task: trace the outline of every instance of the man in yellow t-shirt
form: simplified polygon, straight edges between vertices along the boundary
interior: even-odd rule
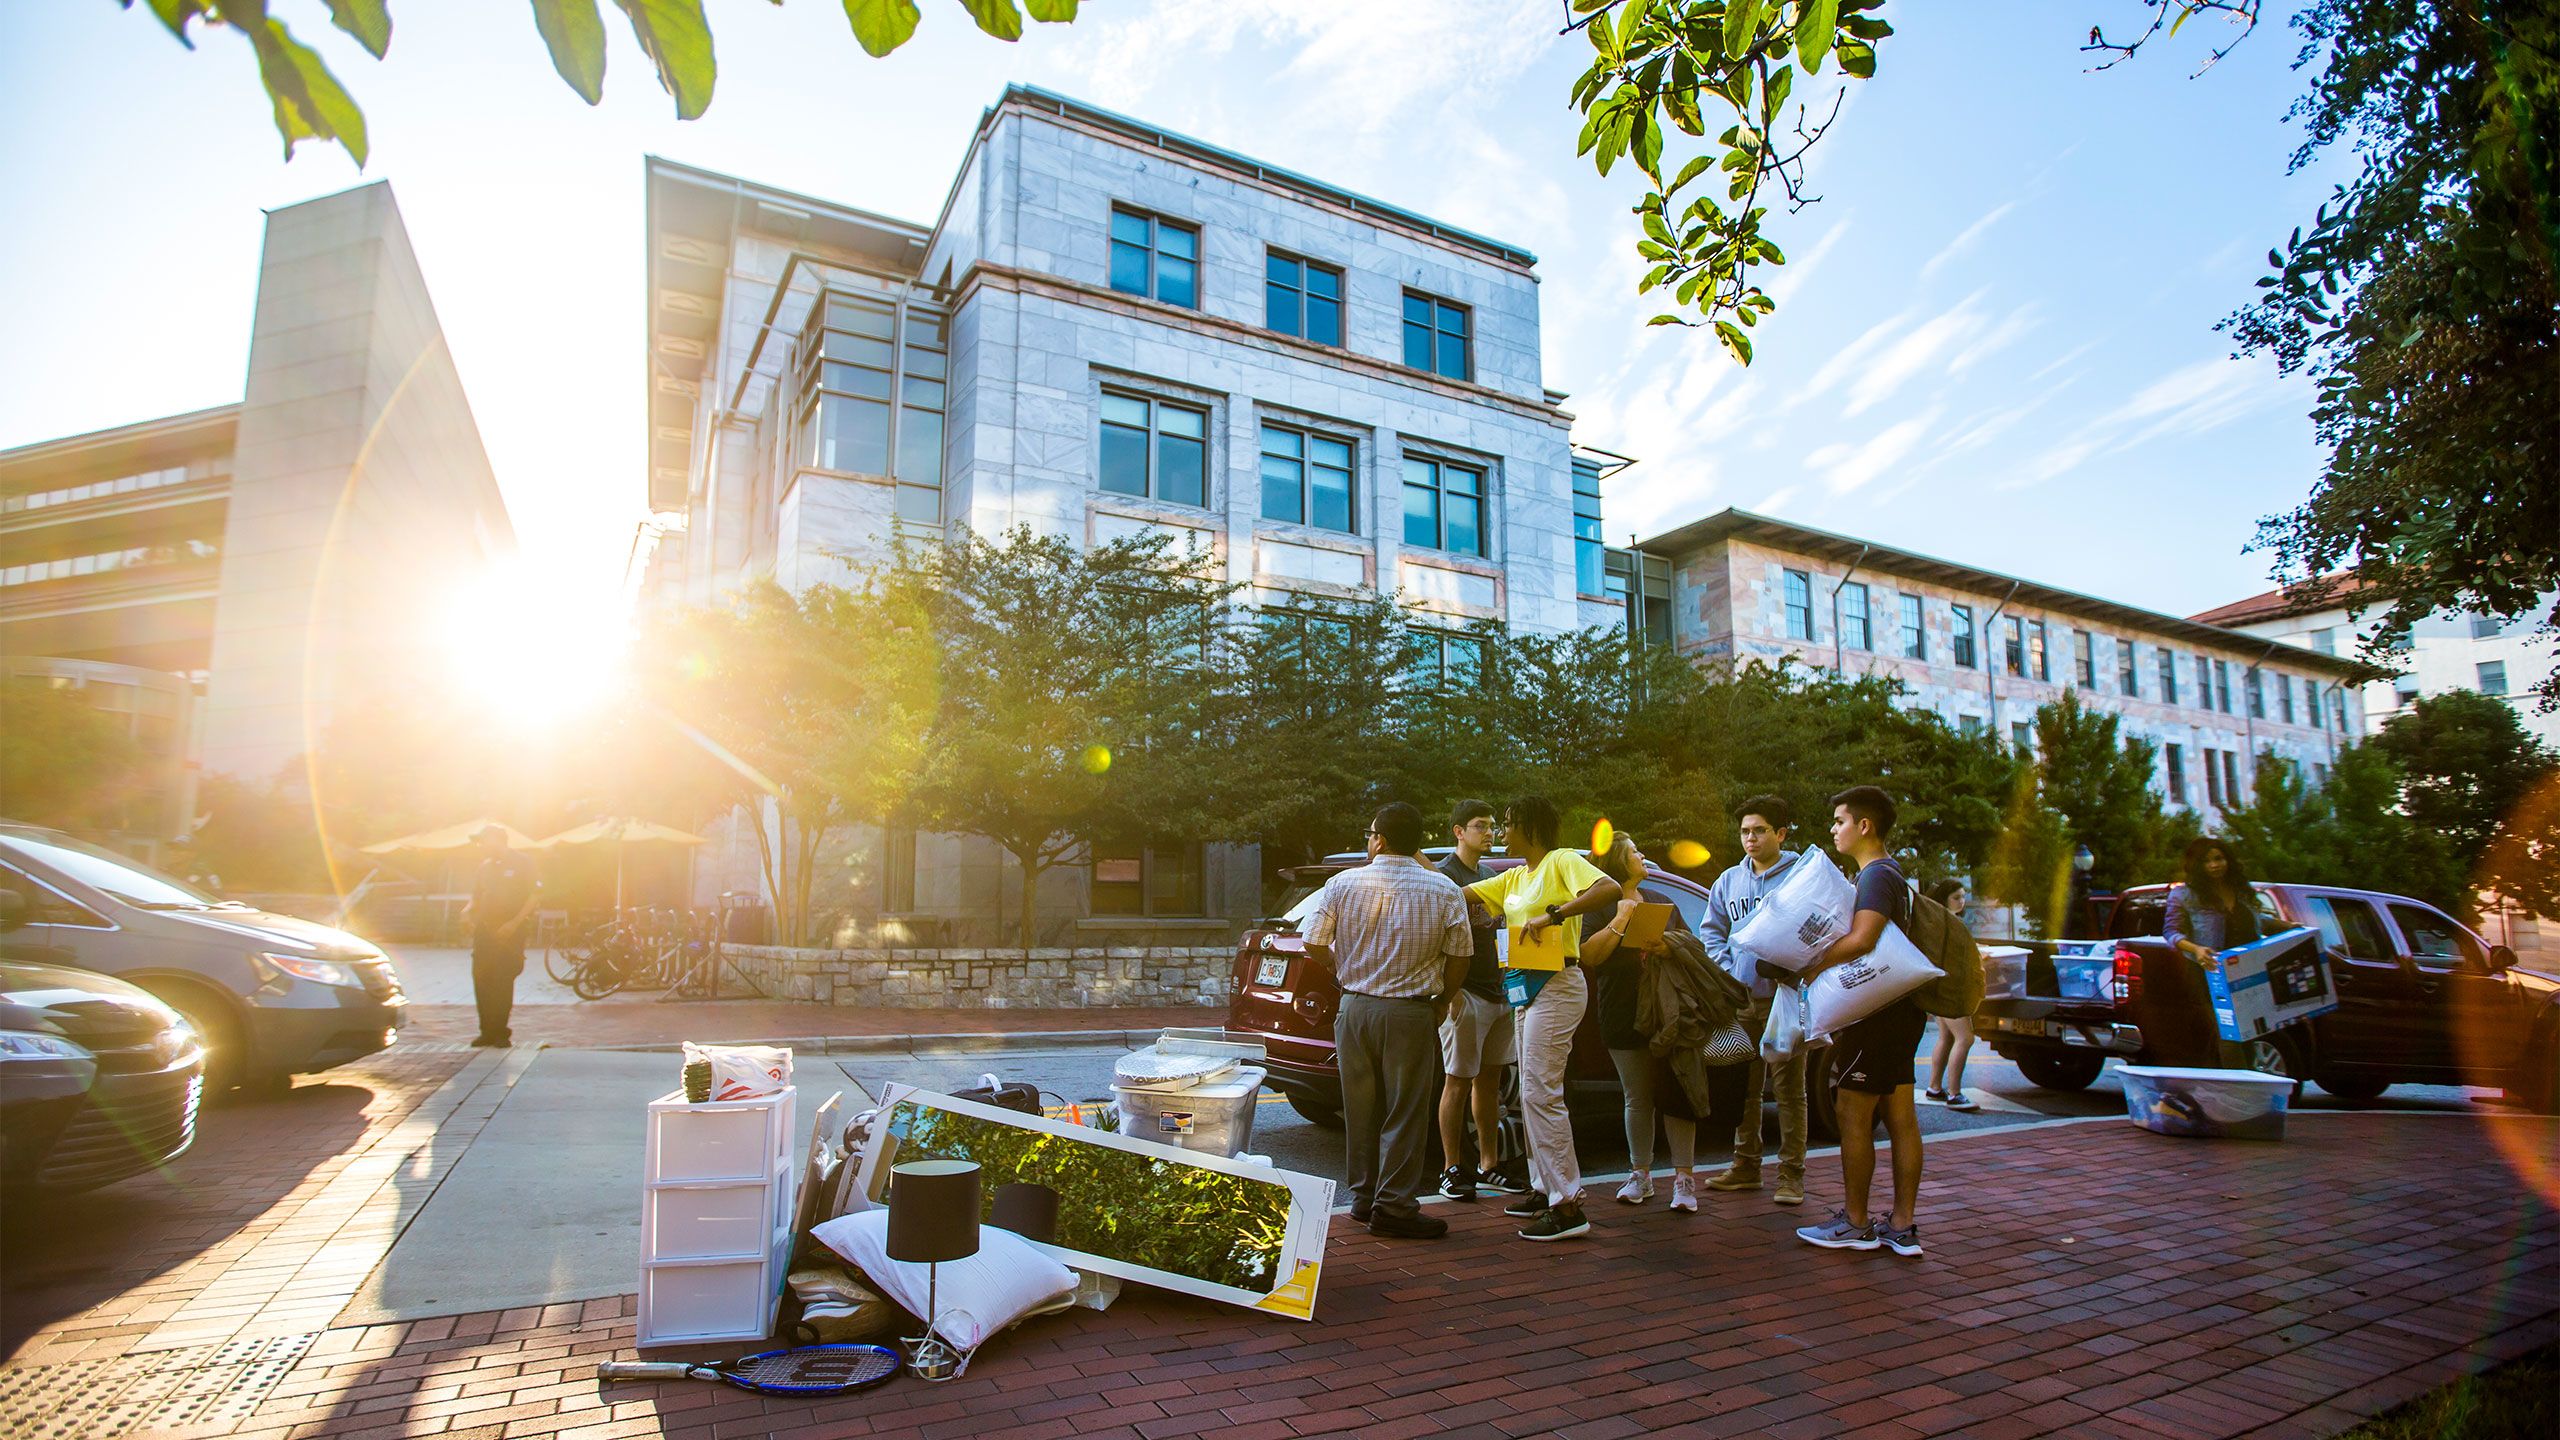
[[[1550,931],[1561,931],[1564,966],[1557,970],[1523,970],[1505,980],[1521,1007],[1518,1044],[1524,1124],[1530,1155],[1533,1190],[1506,1207],[1505,1214],[1526,1221],[1518,1234],[1533,1241],[1563,1240],[1589,1232],[1580,1203],[1580,1175],[1563,1088],[1572,1039],[1588,1004],[1588,989],[1578,963],[1581,947],[1581,915],[1612,912],[1621,888],[1580,853],[1556,847],[1562,818],[1551,801],[1534,795],[1514,802],[1505,817],[1505,848],[1523,862],[1466,888],[1473,902],[1501,913],[1518,959],[1548,939]]]

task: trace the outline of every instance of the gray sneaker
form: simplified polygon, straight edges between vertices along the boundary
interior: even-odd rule
[[[1815,1247],[1837,1249],[1873,1250],[1879,1247],[1878,1227],[1872,1222],[1865,1225],[1852,1224],[1843,1209],[1827,1222],[1798,1229],[1796,1233],[1799,1239]]]
[[[1917,1257],[1924,1253],[1916,1220],[1912,1225],[1898,1230],[1891,1228],[1887,1222],[1877,1222],[1871,1228],[1879,1242],[1898,1256]]]

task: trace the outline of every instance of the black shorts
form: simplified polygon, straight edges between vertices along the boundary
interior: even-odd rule
[[[1913,1084],[1916,1050],[1929,1018],[1914,1000],[1906,996],[1863,1020],[1845,1028],[1834,1038],[1832,1050],[1833,1071],[1839,1088],[1881,1096]]]

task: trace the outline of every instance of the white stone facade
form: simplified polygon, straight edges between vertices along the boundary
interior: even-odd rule
[[[2505,621],[2448,611],[2437,612],[2411,628],[2409,669],[2395,677],[2362,685],[2359,702],[2367,728],[2376,731],[2393,716],[2407,711],[2415,700],[2464,689],[2500,695],[2514,708],[2525,727],[2548,745],[2560,747],[2560,713],[2542,712],[2535,700],[2536,689],[2552,671],[2554,661],[2549,642],[2536,638],[2537,616],[2550,613],[2560,596],[2545,594],[2522,616]],[[2279,597],[2261,597],[2275,613],[2258,618],[2245,614],[2224,622],[2243,632],[2322,653],[2356,654],[2365,635],[2379,626],[2384,614],[2381,608],[2337,605],[2300,613],[2285,613]]]

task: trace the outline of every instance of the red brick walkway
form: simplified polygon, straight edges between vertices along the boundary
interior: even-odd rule
[[[1150,1031],[1172,1026],[1220,1026],[1225,1018],[1221,1007],[1029,1009],[917,1009],[831,1006],[771,1000],[691,1001],[616,996],[605,1000],[564,1005],[527,1005],[516,1008],[510,1024],[517,1043],[590,1048],[699,1041],[802,1040],[807,1038],[984,1035],[1079,1031]],[[420,1005],[411,1007],[401,1049],[465,1047],[477,1030],[476,1011],[469,1005]]]
[[[1753,1196],[1716,1197],[1699,1217],[1597,1204],[1589,1242],[1534,1248],[1512,1239],[1492,1203],[1439,1207],[1457,1232],[1442,1244],[1381,1243],[1337,1219],[1315,1323],[1302,1325],[1134,1288],[1109,1312],[1046,1317],[990,1345],[965,1379],[939,1388],[910,1382],[828,1403],[768,1400],[706,1384],[598,1387],[593,1362],[629,1351],[629,1299],[320,1333],[297,1346],[254,1403],[188,1434],[499,1437],[985,1435],[1291,1440],[1298,1436],[1730,1435],[2264,1437],[2328,1435],[2433,1385],[2560,1336],[2560,1219],[2514,1179],[2518,1162],[2551,1170],[2560,1124],[2545,1118],[2331,1113],[2298,1117],[2283,1145],[2166,1141],[2115,1121],[2029,1128],[1932,1144],[1922,1220],[1933,1253],[1924,1260],[1803,1250],[1786,1233],[1802,1219]],[[50,1345],[23,1349],[0,1386],[66,1373]],[[118,1336],[93,1331],[77,1364],[114,1366]],[[1836,1199],[1836,1169],[1821,1163],[1808,1215]]]

